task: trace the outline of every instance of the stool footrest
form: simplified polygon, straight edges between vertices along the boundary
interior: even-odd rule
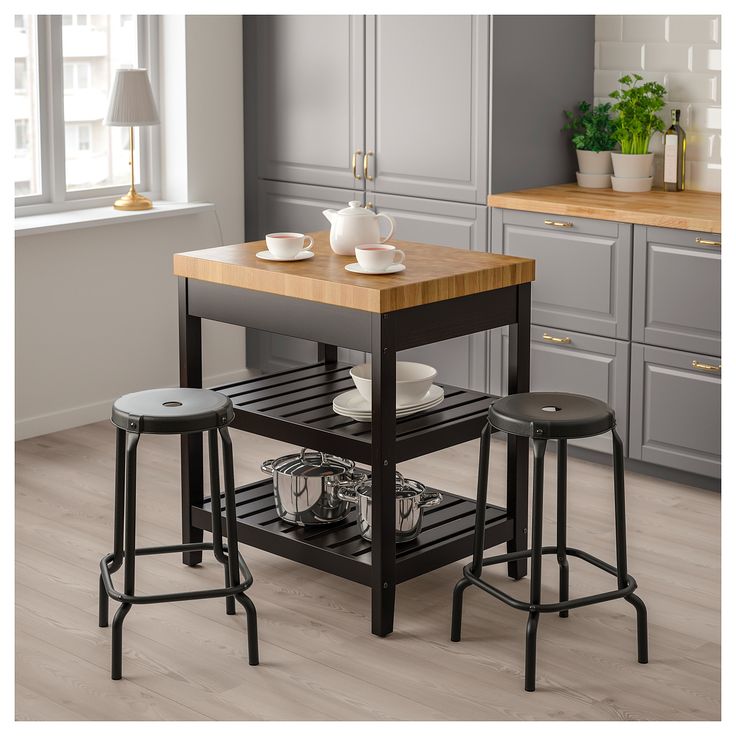
[[[561,602],[533,604],[515,598],[484,581],[472,572],[472,562],[463,568],[463,575],[468,581],[511,607],[529,612],[550,613],[563,611],[626,597],[631,595],[637,587],[636,580],[630,575],[626,576],[627,586],[614,590]],[[566,555],[579,558],[616,577],[618,573],[615,567],[584,551],[576,548],[565,548]],[[482,560],[483,567],[507,562],[532,556],[533,550],[525,550],[496,556]],[[544,546],[541,551],[542,555],[557,554],[557,547],[551,546]]]
[[[122,593],[115,589],[109,568],[110,563],[115,562],[115,554],[111,553],[102,558],[100,565],[101,577],[108,597],[121,603],[136,604],[145,604],[194,600],[231,596],[242,593],[252,585],[253,578],[242,556],[238,552],[238,561],[243,581],[237,585],[223,588],[149,595],[130,595]],[[175,553],[190,551],[205,551],[215,549],[212,542],[203,542],[140,548],[135,548],[135,556]],[[223,548],[227,552],[227,545]]]

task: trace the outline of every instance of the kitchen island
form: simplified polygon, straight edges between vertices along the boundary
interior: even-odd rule
[[[395,470],[398,463],[479,437],[492,396],[444,385],[445,399],[439,407],[397,420],[395,374],[397,351],[502,326],[509,328],[507,379],[509,392],[524,392],[529,387],[530,297],[535,265],[530,258],[458,251],[436,246],[392,241],[406,253],[406,271],[395,275],[370,276],[347,273],[343,267],[353,259],[334,255],[326,232],[313,233],[315,257],[300,263],[268,262],[255,258],[266,246],[264,240],[174,255],[174,274],[179,277],[180,384],[187,387],[202,387],[201,319],[208,319],[310,340],[319,343],[319,361],[313,364],[212,388],[232,397],[235,409],[234,428],[348,458],[371,468],[373,543],[361,539],[353,516],[338,524],[320,527],[298,527],[282,521],[276,513],[270,479],[238,487],[238,537],[245,543],[371,587],[373,633],[382,637],[392,632],[396,584],[470,555],[476,516],[474,503],[445,492],[441,505],[427,511],[425,527],[416,539],[398,547],[395,542]],[[507,495],[506,509],[488,504],[484,520],[485,548],[506,542],[509,552],[527,549],[528,485],[528,444],[511,438],[508,444]],[[192,434],[182,438],[182,537],[185,542],[201,541],[203,530],[211,530],[211,500],[204,497],[202,438]],[[357,422],[332,413],[332,399],[352,386],[348,365],[337,362],[337,346],[371,353],[372,370],[372,423]],[[509,575],[516,580],[526,575],[526,560],[509,563]],[[183,561],[191,566],[200,562],[200,553],[187,553]]]

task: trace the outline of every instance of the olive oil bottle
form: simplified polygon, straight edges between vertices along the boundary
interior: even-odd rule
[[[685,187],[685,169],[686,135],[679,123],[680,117],[680,109],[672,109],[672,123],[665,134],[664,159],[664,187],[666,191],[682,191]]]

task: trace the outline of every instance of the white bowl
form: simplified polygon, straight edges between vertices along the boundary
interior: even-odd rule
[[[611,174],[593,174],[578,172],[576,172],[577,182],[579,187],[584,188],[602,189],[611,187]]]
[[[623,192],[645,192],[650,191],[652,187],[653,177],[633,178],[623,178],[612,176],[611,177],[612,188],[616,191]]]
[[[427,395],[438,372],[431,366],[413,362],[397,361],[396,366],[396,406],[405,406],[417,403]],[[352,367],[350,374],[357,389],[363,398],[370,403],[372,398],[371,363],[365,363]]]

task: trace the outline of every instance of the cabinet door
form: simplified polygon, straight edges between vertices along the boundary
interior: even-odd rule
[[[285,231],[308,232],[330,228],[321,211],[328,208],[343,208],[350,199],[362,199],[363,193],[357,191],[269,181],[259,181],[258,188],[257,238],[261,239],[269,232]],[[295,338],[248,329],[246,339],[247,367],[269,371],[289,368],[301,364],[307,364],[316,360],[316,348],[315,343]],[[365,357],[362,352],[340,349],[338,359],[356,363],[364,362]]]
[[[632,308],[632,339],[650,344],[715,355],[721,355],[721,262],[720,235],[651,227],[637,226],[635,230]]]
[[[491,240],[493,252],[528,257],[536,259],[536,279],[532,286],[532,322],[566,330],[572,330],[623,339],[629,338],[631,246],[631,225],[619,223],[556,215],[498,209],[494,208],[492,214],[492,229]]]
[[[615,410],[617,422],[617,429],[626,449],[628,420],[629,342],[532,325],[531,334],[531,373],[530,382],[532,391],[554,391],[584,394],[605,402]],[[508,328],[494,330],[491,340],[491,393],[495,395],[507,395],[506,379],[508,348]],[[569,441],[573,445],[611,454],[611,439],[610,432],[600,436]]]
[[[387,214],[395,220],[395,236],[402,240],[453,247],[468,251],[485,251],[487,239],[487,207],[481,206],[428,200],[424,199],[377,194],[371,200],[376,211]],[[438,370],[439,380],[457,386],[486,391],[485,355],[486,351],[486,333],[475,334],[435,343],[399,353],[398,359],[415,361],[430,364]],[[406,268],[412,268],[410,259]]]
[[[715,357],[632,343],[630,430],[629,454],[632,458],[712,477],[720,477],[720,455],[721,393],[720,360]],[[713,366],[711,370],[696,366]]]
[[[351,163],[354,152],[364,150],[364,16],[278,15],[253,17],[256,28],[257,89],[253,104],[257,106],[258,178],[349,188],[363,185],[354,179]],[[362,164],[362,157],[357,155],[357,163]]]
[[[369,191],[481,204],[485,202],[488,187],[489,16],[411,15],[368,16],[366,23],[366,143],[368,153]]]

